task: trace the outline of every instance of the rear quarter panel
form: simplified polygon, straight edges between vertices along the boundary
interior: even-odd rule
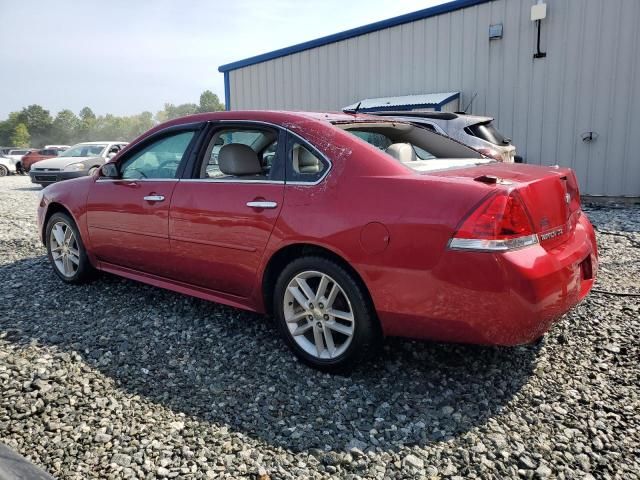
[[[316,132],[300,132],[333,162],[332,170],[319,185],[289,185],[285,187],[284,205],[266,251],[263,269],[271,256],[285,246],[296,243],[306,243],[321,246],[339,255],[352,265],[367,285],[377,310],[381,312],[397,309],[400,304],[409,308],[425,294],[421,289],[426,288],[445,251],[449,240],[458,225],[474,206],[492,190],[490,186],[469,180],[441,178],[413,173],[377,149],[359,141],[354,142],[350,135],[333,128],[338,133],[327,135]]]

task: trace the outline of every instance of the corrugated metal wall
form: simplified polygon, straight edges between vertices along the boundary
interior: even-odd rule
[[[640,20],[640,0],[547,0],[547,17],[542,23],[542,49],[548,53],[545,59],[533,59],[536,37],[535,23],[530,20],[530,8],[535,0],[496,0],[483,4],[367,34],[230,71],[231,109],[250,109],[337,110],[362,98],[459,90],[463,107],[477,93],[470,113],[494,116],[501,131],[510,136],[528,163],[566,165],[577,170],[583,193],[594,195],[640,195]],[[503,39],[488,41],[488,26],[496,23],[504,23]],[[583,142],[580,135],[590,130],[598,134],[595,141]]]

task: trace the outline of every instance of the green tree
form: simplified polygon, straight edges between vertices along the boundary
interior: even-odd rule
[[[80,119],[70,110],[66,109],[59,112],[53,122],[52,129],[51,138],[55,143],[66,144],[74,143],[80,124]]]
[[[179,105],[175,105],[171,103],[165,103],[164,107],[164,111],[161,115],[159,112],[159,118],[164,118],[164,120],[169,120],[192,114],[197,113],[199,109],[199,106],[193,103],[187,103]]]
[[[7,120],[0,122],[0,145],[5,146],[11,146],[11,138],[16,126],[20,123],[18,119],[19,112],[11,112]]]
[[[90,141],[93,136],[93,131],[95,127],[96,121],[96,116],[92,109],[88,107],[83,107],[79,113],[79,124],[76,130],[75,138],[72,143],[76,143],[84,141]]]
[[[96,121],[96,116],[95,114],[90,107],[85,106],[79,113],[79,118],[84,122]]]
[[[49,112],[39,105],[34,104],[22,109],[18,116],[19,123],[22,123],[26,126],[31,138],[31,141],[34,146],[42,146],[50,141],[52,123],[53,121]]]
[[[200,96],[200,101],[198,111],[203,113],[208,112],[223,111],[225,108],[223,104],[220,101],[218,96],[209,90],[205,90]]]
[[[12,135],[10,139],[10,143],[14,146],[19,147],[25,147],[29,146],[30,136],[27,126],[23,123],[19,123],[15,128]]]

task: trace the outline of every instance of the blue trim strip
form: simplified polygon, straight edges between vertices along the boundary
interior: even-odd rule
[[[224,82],[225,106],[225,110],[229,111],[231,109],[230,94],[230,75],[228,71],[224,71]]]
[[[455,0],[450,2],[407,14],[355,28],[281,49],[223,65],[218,68],[218,72],[226,72],[310,49],[384,29],[427,18],[455,11],[461,9],[493,1],[491,0]]]

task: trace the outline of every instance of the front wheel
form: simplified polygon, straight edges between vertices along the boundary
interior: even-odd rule
[[[9,173],[9,171],[7,167],[3,165],[0,165],[0,177],[3,177],[8,175]]]
[[[303,257],[292,262],[280,274],[275,289],[274,310],[279,328],[286,342],[296,355],[305,363],[320,370],[332,372],[343,371],[351,368],[374,352],[379,343],[380,336],[376,317],[366,293],[354,276],[336,262],[322,257]]]
[[[90,263],[76,225],[72,218],[65,213],[60,212],[52,215],[46,225],[46,245],[49,260],[57,276],[67,283],[79,284],[88,281],[93,273],[93,268]]]

